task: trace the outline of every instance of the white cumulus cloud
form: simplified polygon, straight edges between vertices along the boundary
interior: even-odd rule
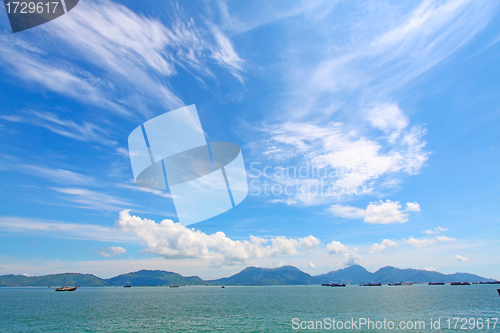
[[[455,255],[454,260],[461,262],[466,262],[470,260],[464,257],[459,255]]]
[[[117,230],[129,231],[136,234],[140,241],[148,247],[145,251],[159,255],[169,259],[200,258],[210,260],[213,266],[243,264],[253,258],[269,257],[279,255],[296,255],[301,250],[312,250],[320,244],[320,240],[311,235],[303,238],[291,238],[281,237],[266,238],[250,236],[249,240],[232,240],[220,231],[213,234],[206,234],[198,230],[186,227],[167,219],[157,223],[152,220],[130,215],[129,209],[120,212],[116,225]]]
[[[327,245],[327,250],[329,254],[341,254],[344,259],[344,265],[348,266],[356,264],[359,264],[362,258],[360,254],[358,253],[358,249],[356,248],[351,249],[351,248],[345,245],[338,241],[334,240]]]
[[[436,239],[439,241],[451,242],[457,240],[454,238],[452,238],[444,236],[436,236]]]
[[[380,224],[403,223],[408,221],[409,214],[406,212],[415,212],[420,210],[420,206],[416,203],[406,203],[406,209],[402,209],[401,204],[397,201],[386,200],[385,202],[381,201],[379,203],[375,202],[371,202],[366,209],[362,209],[349,206],[338,205],[338,204],[330,206],[331,207],[327,210],[337,216],[348,219],[357,219],[364,218],[365,223]]]
[[[327,244],[327,249],[330,254],[337,254],[339,253],[346,252],[350,249],[349,248],[341,243],[341,242],[333,240],[331,243]]]
[[[429,234],[435,234],[446,231],[450,230],[447,228],[437,227],[432,230],[433,229],[429,229],[423,232],[423,233],[431,235]]]
[[[396,241],[388,239],[384,239],[381,243],[375,243],[372,247],[370,251],[370,253],[379,253],[384,252],[391,248],[395,248],[397,245]]]
[[[126,251],[123,247],[115,246],[109,246],[111,247],[104,248],[100,248],[99,254],[103,257],[107,258],[108,257],[112,257],[116,255],[125,254],[126,252]]]
[[[384,103],[383,104],[379,104],[372,108],[367,112],[367,119],[373,127],[377,128],[388,134],[390,134],[389,141],[392,142],[399,138],[401,131],[405,129],[409,125],[409,120],[408,118],[397,105]]]
[[[409,212],[420,212],[420,206],[419,204],[415,202],[415,203],[408,202],[407,204],[406,202],[406,211]]]
[[[455,238],[452,238],[444,236],[438,236],[434,238],[429,238],[417,239],[413,237],[409,237],[408,239],[404,241],[418,248],[425,247],[432,245],[438,242],[452,242],[456,240]]]

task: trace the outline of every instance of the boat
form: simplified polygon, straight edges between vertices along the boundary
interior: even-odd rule
[[[470,285],[470,283],[468,282],[451,282],[450,285]]]
[[[178,285],[171,285],[168,287],[173,288],[177,288],[180,286]]]
[[[223,286],[222,284],[221,288],[225,288],[224,284]]]
[[[321,286],[337,287],[345,287],[346,285],[344,283],[340,284],[335,284],[331,283],[333,284],[322,284]]]
[[[443,282],[429,282],[428,285],[445,285],[445,283]]]
[[[77,286],[73,287],[68,287],[65,286],[57,288],[56,287],[55,291],[73,291],[77,289]]]
[[[480,282],[474,284],[500,284],[500,281],[489,281],[485,282]]]
[[[133,286],[131,285],[124,285],[124,288],[130,288]]]
[[[414,283],[401,283],[401,285],[406,286],[411,285]]]
[[[381,283],[366,283],[364,284],[360,284],[360,286],[381,286]]]
[[[388,286],[401,286],[401,283],[388,283]]]

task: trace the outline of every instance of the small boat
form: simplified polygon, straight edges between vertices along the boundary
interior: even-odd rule
[[[180,286],[178,285],[171,285],[168,287],[173,288],[177,288]]]
[[[130,288],[133,286],[131,285],[124,285],[124,288]]]
[[[388,286],[401,286],[401,283],[388,283]]]
[[[337,287],[345,287],[346,285],[344,283],[340,284],[333,284],[335,283],[330,284],[326,283],[327,284],[321,284],[321,286]]]
[[[65,286],[57,288],[56,287],[55,291],[73,291],[77,289],[77,286],[73,287],[68,287]]]
[[[224,284],[223,286],[222,284],[221,288],[225,288]]]
[[[381,283],[366,283],[364,284],[360,284],[360,286],[381,286]]]
[[[500,289],[497,289],[497,291],[500,297]]]
[[[429,282],[428,285],[445,285],[445,283],[443,282]]]

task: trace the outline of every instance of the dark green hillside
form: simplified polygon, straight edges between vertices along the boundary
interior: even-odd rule
[[[313,278],[308,274],[303,272],[297,268],[292,266],[284,266],[278,268],[270,269],[266,268],[248,267],[242,271],[230,277],[209,281],[214,284],[233,285],[250,285],[248,286],[257,285],[305,285],[313,283]]]
[[[64,273],[62,274],[57,274],[34,277],[28,277],[21,275],[8,275],[0,276],[0,286],[8,286],[12,287],[19,286],[75,286],[73,285],[82,286],[106,286],[107,284],[105,281],[91,274],[69,273]]]
[[[137,286],[158,286],[181,285],[211,285],[209,283],[196,276],[188,277],[183,277],[182,275],[172,272],[156,270],[141,270],[141,271],[124,274],[105,280],[109,285],[116,286],[128,285]]]

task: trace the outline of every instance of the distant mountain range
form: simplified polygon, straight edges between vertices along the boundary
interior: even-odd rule
[[[27,286],[71,286],[75,285],[82,286],[121,286],[126,285],[143,286],[194,285],[242,285],[251,286],[274,285],[310,285],[328,283],[340,283],[351,284],[374,283],[419,282],[486,282],[494,280],[467,273],[443,274],[438,272],[414,269],[401,269],[389,266],[384,267],[372,273],[357,264],[349,267],[324,274],[313,276],[292,266],[285,266],[273,269],[265,268],[249,267],[230,277],[206,281],[196,276],[185,277],[177,273],[157,270],[143,270],[120,275],[109,279],[102,279],[91,274],[69,273],[32,277],[20,275],[6,275],[0,276],[0,287]]]

